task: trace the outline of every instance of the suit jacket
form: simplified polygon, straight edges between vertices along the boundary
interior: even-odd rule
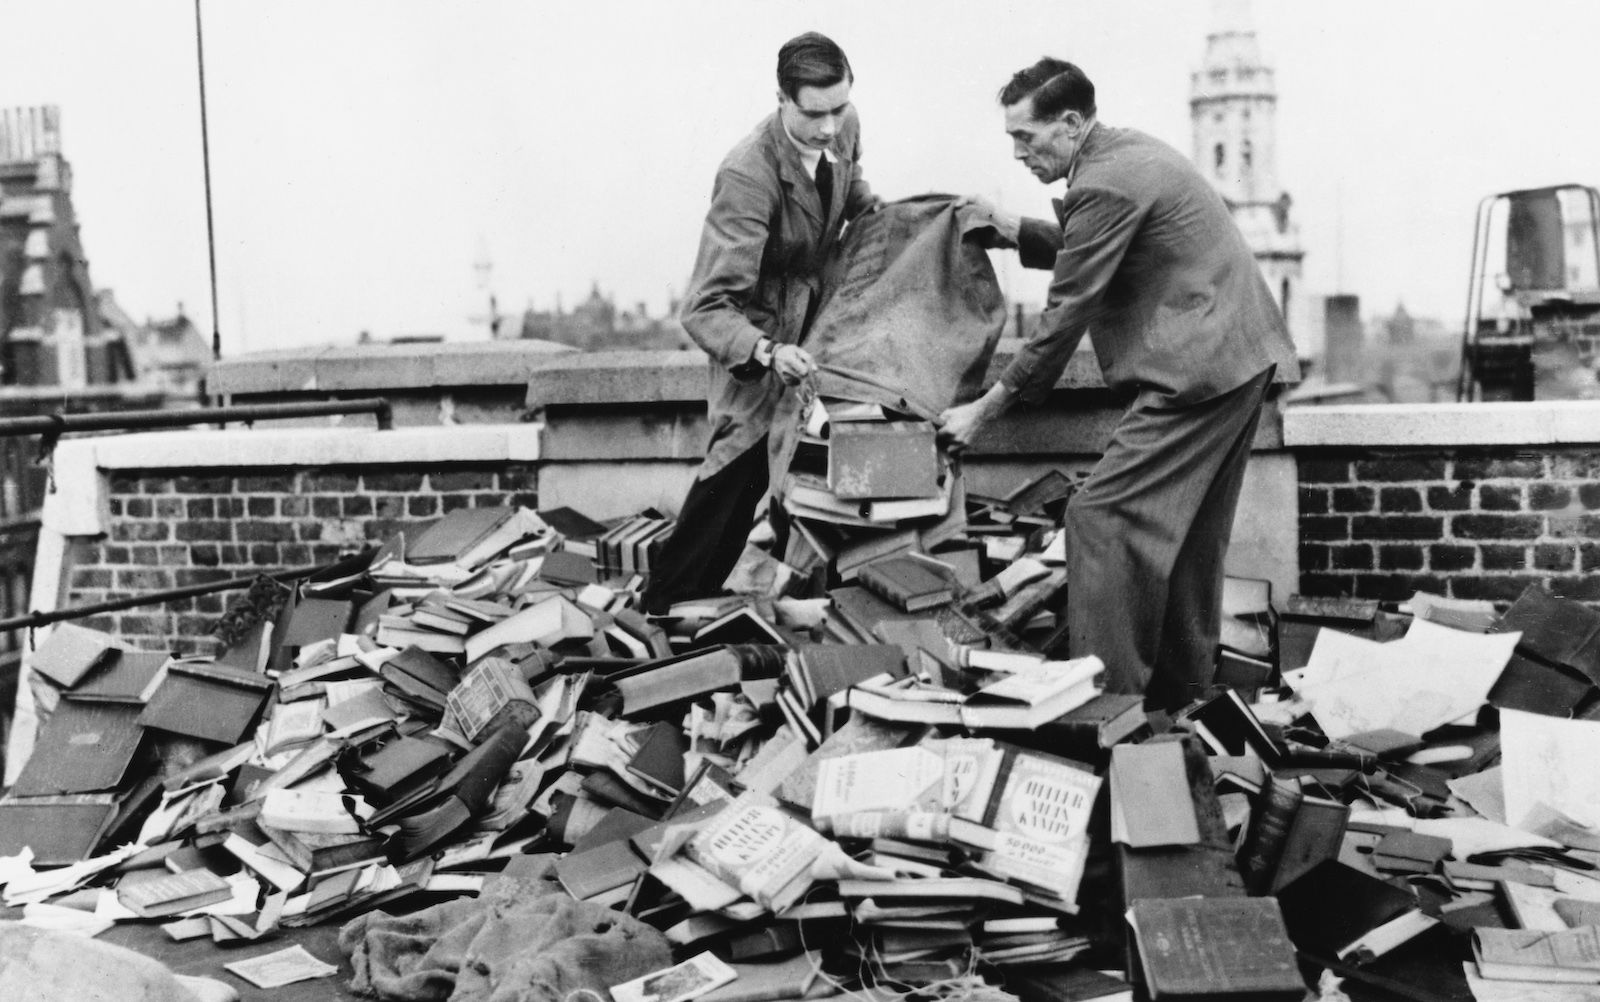
[[[1271,366],[1297,372],[1295,352],[1280,311],[1223,199],[1181,153],[1144,133],[1095,124],[1070,172],[1065,197],[1057,202],[1058,223],[1026,218],[1018,239],[1024,265],[1055,268],[1041,324],[1001,378],[1006,385],[1032,403],[1046,396],[1087,330],[1090,334],[1108,387],[1154,393],[1175,407],[1200,402],[1234,389]]]
[[[699,477],[712,475],[765,437],[785,387],[771,371],[754,363],[751,357],[762,335],[779,344],[800,344],[815,301],[820,298],[822,267],[836,249],[843,224],[875,201],[860,172],[859,124],[852,107],[829,151],[834,157],[832,202],[825,213],[813,180],[775,111],[729,152],[718,168],[691,281],[679,314],[688,334],[710,357],[709,418],[712,433]]]

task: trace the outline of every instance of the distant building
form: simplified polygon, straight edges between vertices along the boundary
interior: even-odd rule
[[[1290,217],[1292,200],[1277,180],[1275,123],[1277,99],[1274,70],[1262,56],[1250,16],[1248,0],[1214,0],[1214,27],[1208,37],[1202,66],[1192,74],[1190,103],[1194,162],[1228,204],[1290,326],[1291,333],[1302,357],[1314,353],[1316,346],[1305,343],[1301,282],[1304,251],[1297,227]]]
[[[180,303],[175,315],[169,318],[147,320],[143,325],[132,319],[116,300],[111,289],[99,289],[97,295],[101,325],[108,337],[114,335],[125,354],[134,379],[152,388],[159,389],[179,397],[197,395],[206,368],[212,360],[211,349],[205,336],[185,314]]]
[[[60,148],[60,116],[57,107],[0,109],[0,384],[76,388],[133,379],[133,373],[117,334],[103,329],[71,198],[72,174]]]
[[[666,317],[651,317],[644,302],[640,302],[631,310],[618,308],[612,296],[604,294],[595,282],[587,298],[567,312],[558,301],[554,310],[540,311],[530,308],[524,312],[520,329],[504,323],[500,328],[514,330],[519,338],[548,340],[588,351],[644,350],[679,350],[694,347],[676,316],[677,303],[673,302]]]

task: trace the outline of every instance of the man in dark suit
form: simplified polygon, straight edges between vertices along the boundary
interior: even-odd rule
[[[709,443],[704,460],[679,512],[676,528],[655,565],[643,599],[646,611],[663,612],[673,601],[709,594],[721,588],[740,556],[756,509],[768,487],[768,432],[781,396],[816,368],[809,354],[800,345],[821,295],[821,274],[846,222],[878,204],[861,175],[859,125],[850,97],[853,75],[845,53],[831,40],[813,31],[790,40],[778,51],[778,108],[730,151],[717,171],[694,270],[680,316],[689,336],[710,356]]]
[[[1282,317],[1224,201],[1180,153],[1150,136],[1098,123],[1093,85],[1077,66],[1049,57],[1017,73],[999,94],[1014,152],[1042,183],[1067,182],[1056,222],[1019,218],[986,205],[999,232],[1016,243],[1025,266],[1055,268],[1046,306],[1037,328],[1000,379],[980,398],[941,415],[942,432],[959,450],[1018,398],[1033,404],[1046,397],[1085,333],[1090,333],[1108,387],[1133,397],[1102,456],[1067,510],[1069,654],[1097,654],[1107,665],[1109,691],[1145,693],[1148,705],[1176,708],[1200,693],[1211,680],[1219,631],[1223,562],[1251,443],[1272,373],[1297,363]]]

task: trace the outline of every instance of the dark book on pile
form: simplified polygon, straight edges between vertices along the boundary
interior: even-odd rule
[[[302,598],[292,608],[278,642],[280,647],[289,647],[292,652],[301,647],[338,637],[347,631],[354,611],[353,602],[343,599],[317,598]]]
[[[829,589],[831,604],[827,617],[828,628],[835,638],[845,643],[870,643],[879,640],[875,630],[877,624],[884,621],[920,618],[918,613],[909,613],[896,608],[886,600],[856,584]]]
[[[1244,888],[1234,860],[1234,846],[1217,797],[1209,758],[1197,739],[1183,740],[1185,768],[1194,815],[1200,831],[1198,844],[1158,847],[1134,850],[1124,845],[1113,846],[1117,861],[1122,901],[1126,903],[1147,897],[1171,897],[1187,895],[1226,896],[1244,894]]]
[[[544,554],[539,569],[539,577],[543,580],[565,586],[580,586],[595,583],[597,576],[594,561],[587,556],[568,550],[557,550]]]
[[[1273,893],[1321,862],[1338,857],[1350,814],[1349,806],[1337,801],[1305,795],[1293,781],[1274,776],[1258,796],[1238,858],[1239,866],[1251,893]]]
[[[1133,989],[1126,981],[1090,968],[1053,964],[1015,969],[1005,973],[1004,988],[1024,1002],[1133,1002]]]
[[[1497,628],[1499,632],[1522,632],[1518,648],[1543,661],[1578,671],[1593,682],[1600,683],[1600,612],[1574,600],[1559,598],[1534,583],[1524,591],[1501,618]]]
[[[1014,490],[1004,498],[1004,506],[1011,514],[1023,516],[1041,515],[1057,523],[1063,518],[1067,503],[1078,488],[1081,478],[1075,478],[1058,469],[1052,469],[1025,483]]]
[[[512,725],[500,728],[464,756],[439,781],[433,792],[411,812],[397,819],[400,830],[391,840],[388,847],[391,858],[402,862],[412,860],[430,851],[483,813],[495,791],[517,760],[527,736],[526,729]]]
[[[917,612],[948,603],[955,597],[955,588],[950,579],[911,554],[902,554],[875,561],[860,568],[857,575],[860,585],[885,599],[903,612]]]
[[[1376,600],[1348,598],[1321,598],[1297,595],[1290,595],[1278,619],[1279,670],[1285,672],[1305,667],[1319,631],[1325,628],[1374,640],[1379,606]]]
[[[22,798],[11,796],[0,799],[0,857],[17,855],[22,849],[32,847],[34,866],[61,866],[85,860],[93,855],[102,838],[116,819],[119,808],[117,797],[108,793]]]
[[[230,745],[238,744],[256,723],[273,684],[269,678],[239,670],[196,662],[175,662],[168,666],[165,678],[144,707],[138,722],[143,726]]]
[[[741,660],[736,651],[725,644],[671,658],[647,663],[612,676],[611,681],[623,698],[622,717],[629,718],[642,716],[712,692],[737,689],[743,674]]]
[[[80,626],[70,622],[60,622],[51,627],[50,633],[35,651],[30,663],[33,670],[61,687],[70,689],[98,666],[108,653],[119,648],[120,644],[110,634]]]
[[[619,807],[613,807],[589,830],[572,841],[572,851],[576,853],[611,842],[629,839],[656,826],[659,822],[654,818]]]
[[[1271,898],[1184,898],[1180,899],[1144,899],[1131,903],[1128,920],[1134,935],[1142,978],[1153,1001],[1211,999],[1238,1002],[1301,1002],[1307,991],[1277,902]]]
[[[1574,668],[1547,663],[1521,653],[1519,649],[1510,659],[1488,694],[1488,703],[1498,709],[1510,709],[1550,716],[1566,718],[1579,715],[1600,697],[1600,691],[1589,678]]]
[[[1138,694],[1101,693],[1082,705],[1043,725],[1036,731],[1041,737],[1042,744],[1067,757],[1091,763],[1097,761],[1103,753],[1119,743],[1135,735],[1148,726],[1148,718],[1144,710],[1143,697]]]
[[[1332,859],[1317,864],[1276,892],[1290,937],[1301,950],[1316,958],[1352,959],[1361,962],[1382,956],[1432,926],[1437,921],[1422,912],[1415,892]]]
[[[1269,764],[1281,763],[1285,754],[1284,748],[1262,725],[1250,707],[1236,691],[1228,689],[1186,714],[1195,731],[1215,755],[1240,755],[1253,753]]]
[[[379,670],[387,688],[409,702],[431,708],[436,712],[443,712],[448,694],[460,680],[455,670],[443,661],[419,647],[410,646],[383,664]]]
[[[643,781],[662,796],[673,797],[682,791],[685,783],[685,758],[690,750],[687,736],[679,722],[659,721],[646,729],[626,767],[629,772]]]
[[[171,656],[166,652],[128,650],[112,650],[91,673],[76,685],[67,695],[71,700],[84,702],[88,701],[145,704],[159,684],[163,670]]]
[[[364,797],[376,805],[385,805],[396,801],[448,771],[454,759],[454,748],[443,740],[421,735],[396,738],[368,751],[340,760],[340,770],[347,783]]]
[[[143,729],[139,723],[142,708],[137,704],[81,702],[63,699],[40,730],[32,753],[10,791],[18,797],[80,793],[111,790],[118,787],[139,750]]]
[[[905,653],[897,644],[798,644],[788,670],[791,687],[797,694],[803,707],[808,710],[836,695],[868,679],[886,674],[892,677],[903,677],[907,672]]]
[[[257,824],[260,829],[297,869],[309,874],[323,873],[384,857],[384,838],[372,835],[298,832],[275,828],[264,824]]]
[[[879,498],[924,498],[937,496],[940,470],[935,428],[929,422],[886,422],[865,421],[842,423],[833,428],[828,447],[828,468],[827,487],[840,500],[865,500]]]
[[[455,509],[426,528],[407,544],[405,562],[412,564],[446,563],[459,560],[488,541],[509,533],[502,528],[512,519],[517,509],[497,505],[493,507]],[[523,534],[518,530],[503,543],[507,547]]]
[[[619,888],[628,888],[647,868],[646,861],[634,851],[629,840],[625,838],[606,842],[586,850],[571,852],[557,860],[554,866],[556,877],[567,892],[578,900],[594,899]]]
[[[603,523],[597,521],[568,506],[537,510],[537,514],[547,525],[566,540],[592,541],[605,534],[608,527]]]

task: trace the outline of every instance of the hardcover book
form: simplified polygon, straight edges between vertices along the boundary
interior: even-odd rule
[[[945,604],[954,598],[955,588],[949,579],[912,555],[904,554],[889,557],[870,563],[860,568],[857,578],[861,585],[883,598],[904,612],[917,612]]]
[[[1299,1002],[1307,993],[1277,901],[1271,898],[1184,898],[1138,900],[1129,905],[1128,920],[1136,940],[1138,960],[1152,1001],[1222,999],[1240,1002]]]
[[[833,425],[828,446],[828,489],[842,500],[863,500],[879,498],[926,498],[938,495],[939,455],[936,443],[936,430],[930,422],[852,422]]]

